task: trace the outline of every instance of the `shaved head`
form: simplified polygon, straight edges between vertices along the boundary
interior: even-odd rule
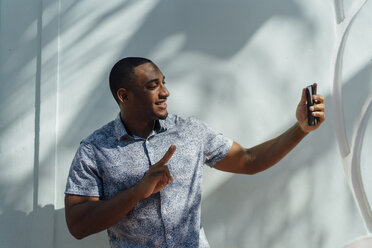
[[[132,84],[135,79],[135,75],[134,68],[138,66],[146,63],[150,63],[157,67],[151,60],[145,58],[137,57],[128,57],[120,60],[114,65],[110,73],[109,79],[110,89],[113,96],[117,103],[120,103],[117,95],[117,91],[121,88],[130,89]]]

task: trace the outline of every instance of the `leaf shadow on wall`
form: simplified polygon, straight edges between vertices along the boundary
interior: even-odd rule
[[[299,246],[304,247],[326,247],[329,234],[344,229],[341,233],[346,233],[350,235],[343,239],[350,241],[363,234],[362,222],[350,191],[347,185],[339,152],[337,155],[340,159],[332,161],[325,160],[323,168],[315,167],[314,164],[322,164],[321,160],[337,146],[333,124],[331,104],[331,98],[328,94],[325,98],[327,119],[319,129],[305,138],[297,147],[275,166],[266,171],[253,176],[235,175],[222,184],[204,199],[202,207],[202,217],[206,232],[212,247],[239,247],[256,246],[269,248]],[[368,83],[371,82],[369,65],[367,65],[358,72],[342,86],[346,129],[350,137],[364,102],[372,88]],[[340,210],[344,214],[331,222],[332,218],[324,219]],[[337,191],[350,192],[348,199],[339,199],[337,195],[344,196]],[[338,223],[355,223],[355,225],[343,225]],[[303,194],[301,196],[292,194],[295,192]],[[297,191],[292,190],[297,186]]]
[[[53,205],[47,205],[43,207],[38,206],[31,212],[27,214],[23,212],[14,210],[7,210],[0,215],[0,223],[10,223],[0,233],[0,243],[1,247],[49,247],[48,245],[53,244],[51,247],[88,248],[99,244],[99,247],[109,247],[106,232],[104,231],[97,235],[97,234],[78,241],[67,231],[54,234],[55,231],[61,230],[59,226],[64,225],[64,209],[55,210]],[[63,220],[55,222],[55,219]],[[56,228],[50,228],[54,226]]]
[[[122,57],[131,56],[141,56],[148,57],[158,45],[168,37],[180,33],[184,34],[186,38],[184,45],[177,53],[191,52],[216,57],[222,60],[230,58],[240,51],[244,46],[266,21],[275,16],[290,16],[306,24],[308,32],[313,32],[314,27],[308,20],[301,18],[300,10],[292,0],[279,3],[273,0],[263,3],[256,1],[240,1],[228,2],[221,0],[210,2],[188,1],[174,1],[168,0],[159,2],[147,16],[145,21],[139,29],[130,39],[128,43],[113,61],[112,64]],[[89,99],[89,105],[84,106],[84,109],[69,130],[69,136],[64,136],[63,145],[76,146],[76,137],[84,137],[91,131],[97,128],[97,123],[105,124],[103,120],[111,120],[114,114],[118,112],[108,87],[108,71],[97,80],[104,83],[98,85],[92,93],[93,97]],[[232,87],[224,87],[225,95],[234,100],[233,96],[237,90],[234,86],[235,75],[212,68],[201,75],[202,81],[199,85],[200,99],[212,100],[211,91],[217,78],[230,79]],[[105,44],[97,44],[96,53],[83,56],[87,61],[93,61],[98,53],[104,53]],[[100,25],[104,18],[100,18],[92,23],[85,34],[87,35]],[[201,109],[194,110],[199,117],[209,112],[206,106],[199,104]],[[172,58],[168,58],[159,62],[163,66],[174,63]],[[71,64],[70,68],[76,68],[81,62],[81,58],[77,58],[76,65]],[[178,82],[169,82],[169,88],[173,84]],[[105,15],[106,19],[111,15]],[[112,66],[108,66],[109,71]]]
[[[155,47],[166,38],[180,32],[186,34],[186,42],[181,51],[200,53],[215,57],[223,60],[234,56],[260,28],[267,20],[274,16],[291,16],[301,18],[299,10],[293,0],[279,3],[273,0],[263,3],[256,1],[237,1],[228,3],[222,0],[210,2],[184,1],[169,1],[161,1],[147,17],[145,22],[134,36],[130,40],[129,44],[123,48],[117,59],[128,55],[149,56]],[[1,241],[14,237],[9,231],[14,230],[25,230],[24,223],[32,227],[36,218],[44,221],[39,223],[50,223],[50,219],[54,216],[58,232],[56,236],[67,242],[69,247],[79,246],[85,242],[92,244],[103,242],[100,238],[83,241],[75,241],[69,235],[65,226],[64,209],[54,210],[52,206],[36,207],[29,215],[18,211],[12,210],[14,202],[18,202],[32,193],[34,180],[33,172],[18,185],[11,189],[16,199],[3,202],[2,206],[4,210],[0,216],[1,223],[9,223],[9,230],[1,230]],[[118,111],[108,89],[107,78],[107,73],[103,73],[97,80],[104,83],[98,85],[92,92],[93,97],[88,102],[80,103],[84,106],[83,111],[78,113],[76,118],[66,127],[61,128],[60,139],[58,143],[59,148],[76,148],[82,139],[101,124],[113,118]],[[82,65],[89,66],[99,54],[103,54],[107,48],[105,44],[97,44],[93,52],[77,58],[70,66],[68,70],[79,70]],[[112,15],[127,7],[129,1],[106,13],[100,18],[94,21],[84,34],[88,36],[98,26]],[[209,84],[200,86],[202,98],[206,105],[212,98],[210,90],[214,87],[210,76],[205,76]],[[11,125],[15,122],[20,121],[28,110],[26,106],[15,113],[6,125]],[[20,85],[9,86],[9,93],[26,92]],[[8,75],[16,75],[18,68],[27,67],[27,62],[19,64],[10,71]],[[79,3],[75,2],[63,13],[62,17],[72,13]],[[222,78],[231,78],[231,75],[216,70],[214,76]],[[38,163],[44,165],[51,161],[51,157],[46,157]],[[208,113],[208,108],[204,107],[198,115],[204,115]],[[84,13],[80,13],[80,21],[85,18]],[[173,63],[170,58],[163,63]],[[2,190],[6,191],[6,185],[1,185]],[[61,164],[60,166],[69,167],[69,164]],[[53,26],[57,19],[49,23]],[[73,47],[67,47],[65,51],[69,51]],[[80,45],[78,39],[74,46]],[[42,45],[47,47],[48,41]],[[234,91],[228,93],[233,96]],[[34,236],[40,237],[40,233]],[[24,29],[21,33],[27,32]],[[64,192],[59,192],[62,196]],[[32,55],[29,60],[33,59]],[[43,175],[47,177],[51,175]]]
[[[146,55],[151,54],[153,49],[166,38],[180,33],[186,35],[186,41],[182,51],[199,53],[217,57],[221,59],[227,59],[235,55],[250,39],[270,18],[282,16],[301,19],[300,10],[294,1],[284,1],[280,2],[273,0],[262,2],[253,0],[245,1],[225,1],[221,0],[215,1],[180,1],[168,0],[161,1],[149,15],[139,31],[132,37],[130,42],[125,48],[123,54],[130,53],[138,53]],[[307,23],[310,33],[314,28],[311,23]]]

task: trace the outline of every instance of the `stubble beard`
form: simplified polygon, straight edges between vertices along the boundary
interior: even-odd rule
[[[157,116],[159,120],[165,120],[167,118],[168,114],[168,112],[164,113],[166,114],[160,115]]]

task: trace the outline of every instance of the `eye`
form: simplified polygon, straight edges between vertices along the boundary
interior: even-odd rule
[[[156,88],[157,86],[157,84],[156,83],[152,83],[148,85],[147,84],[147,89],[150,89],[151,90]]]

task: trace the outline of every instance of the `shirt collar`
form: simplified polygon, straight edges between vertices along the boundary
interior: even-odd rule
[[[118,140],[129,138],[133,138],[127,131],[121,119],[120,113],[119,113],[114,121],[114,123],[115,133]],[[156,133],[160,133],[165,131],[169,128],[167,128],[166,120],[157,120],[155,124],[155,127],[153,131]]]

